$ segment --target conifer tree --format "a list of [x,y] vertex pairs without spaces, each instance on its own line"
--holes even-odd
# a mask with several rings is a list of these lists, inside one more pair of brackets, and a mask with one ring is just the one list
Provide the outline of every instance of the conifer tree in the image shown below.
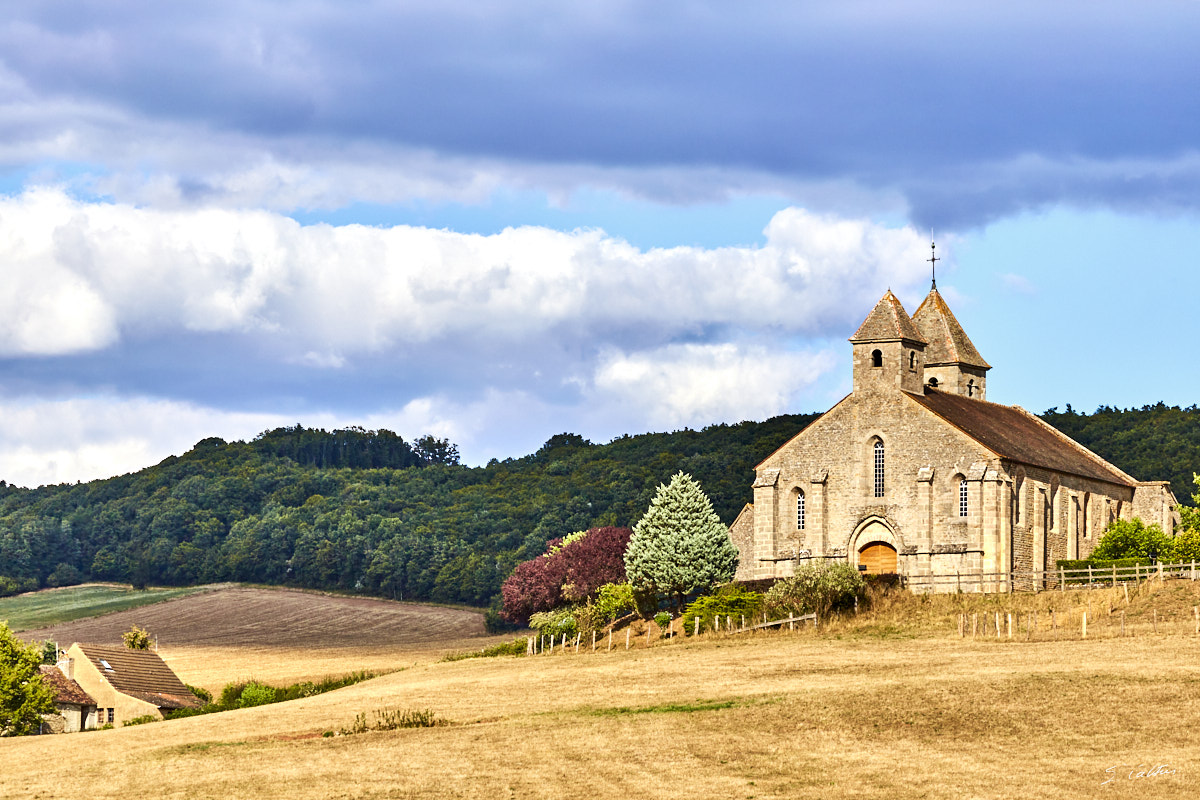
[[680,472],[667,485],[660,485],[648,511],[636,525],[624,557],[628,579],[638,593],[668,597],[678,609],[688,595],[713,588],[732,579],[737,567],[738,553],[731,541],[727,530],[713,510],[712,504],[699,485],[690,475]]

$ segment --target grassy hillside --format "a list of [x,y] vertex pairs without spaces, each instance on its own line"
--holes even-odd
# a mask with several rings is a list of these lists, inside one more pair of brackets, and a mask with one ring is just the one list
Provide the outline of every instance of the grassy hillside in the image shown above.
[[18,632],[57,625],[77,620],[111,614],[205,591],[208,587],[175,588],[169,589],[160,588],[137,591],[128,586],[110,585],[85,585],[36,592],[0,599],[0,621],[7,621],[11,630]]
[[[1118,638],[961,639],[934,626],[917,638],[880,633],[866,614],[861,628],[842,622],[827,630],[734,637],[715,635],[624,651],[414,663],[396,658],[407,669],[322,696],[265,707],[94,733],[4,741],[0,797],[136,797],[152,784],[156,793],[177,798],[241,796],[249,785],[262,798],[556,798],[583,793],[631,798],[824,798],[1094,797],[1105,780],[1122,797],[1187,797],[1200,770],[1200,685],[1194,669],[1195,636],[1183,630]],[[380,711],[428,710],[447,725],[326,737]],[[950,620],[961,603],[991,598],[909,598]],[[1082,592],[1033,599],[1101,607],[1102,595]],[[1166,766],[1158,776],[1129,780],[1139,764]]]

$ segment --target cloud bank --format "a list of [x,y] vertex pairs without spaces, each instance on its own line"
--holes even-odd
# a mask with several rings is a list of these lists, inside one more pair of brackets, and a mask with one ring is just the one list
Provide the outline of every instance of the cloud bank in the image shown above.
[[[427,430],[457,439],[469,461],[528,452],[562,426],[600,439],[631,431],[757,418],[787,411],[836,363],[824,340],[844,337],[886,287],[907,293],[924,282],[925,241],[913,230],[786,209],[767,223],[762,247],[640,249],[598,230],[559,231],[525,226],[486,236],[406,226],[307,225],[268,211],[144,209],[125,204],[87,202],[45,188],[0,200],[0,252],[10,278],[0,289],[0,352],[8,379],[4,390],[17,412],[9,429],[11,482],[42,482],[104,471],[91,447],[112,453],[113,469],[124,470],[153,451],[165,455],[208,435],[240,438],[281,423],[387,426],[411,437]],[[38,445],[38,430],[56,431],[67,445]],[[323,403],[321,381],[340,401]]]

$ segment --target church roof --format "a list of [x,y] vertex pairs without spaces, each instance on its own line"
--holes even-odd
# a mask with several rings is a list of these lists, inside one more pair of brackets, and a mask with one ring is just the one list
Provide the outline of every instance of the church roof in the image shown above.
[[904,339],[920,343],[926,342],[917,327],[904,309],[898,298],[889,289],[876,305],[849,341],[855,343],[874,341],[894,341]]
[[989,370],[990,366],[981,356],[935,287],[934,286],[911,319],[928,345],[924,355],[927,367],[957,363]]
[[1006,406],[937,390],[927,387],[924,395],[908,393],[911,398],[1001,457],[1025,464],[1120,485],[1135,486],[1136,480],[1030,413],[1018,407]]

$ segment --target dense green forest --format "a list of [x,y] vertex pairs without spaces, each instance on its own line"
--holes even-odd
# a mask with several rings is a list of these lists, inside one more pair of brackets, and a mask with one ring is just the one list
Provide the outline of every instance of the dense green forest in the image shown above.
[[753,466],[816,416],[793,414],[758,423],[712,426],[704,430],[622,437],[606,445],[594,445],[571,433],[553,437],[533,455],[476,468],[459,465],[456,448],[446,441],[424,436],[411,446],[392,432],[355,429],[330,432],[295,427],[266,432],[249,443],[205,439],[189,452],[137,473],[88,483],[23,489],[0,484],[0,592],[74,583],[83,578],[164,584],[237,580],[356,591],[392,597],[488,605],[515,564],[543,553],[547,541],[591,526],[632,525],[645,511],[658,484],[682,469],[700,480],[723,520],[732,521],[748,498]]
[[[330,432],[294,427],[266,432],[250,442],[201,441],[189,452],[133,474],[88,483],[23,489],[0,484],[0,593],[95,579],[178,585],[225,580],[277,583],[352,591],[402,598],[488,605],[516,564],[542,553],[547,541],[590,526],[632,526],[645,511],[657,486],[682,469],[699,480],[725,524],[731,522],[749,499],[753,466],[817,416],[787,415],[760,422],[624,437],[600,446],[568,433],[553,437],[534,454],[478,467],[461,466],[453,444],[427,436],[410,444],[392,432],[351,429]],[[1170,479],[1179,500],[1190,503],[1192,471],[1200,467],[1200,410],[1159,405],[1133,410],[1101,408],[1093,415],[1050,409],[1043,418],[1140,479]]]

